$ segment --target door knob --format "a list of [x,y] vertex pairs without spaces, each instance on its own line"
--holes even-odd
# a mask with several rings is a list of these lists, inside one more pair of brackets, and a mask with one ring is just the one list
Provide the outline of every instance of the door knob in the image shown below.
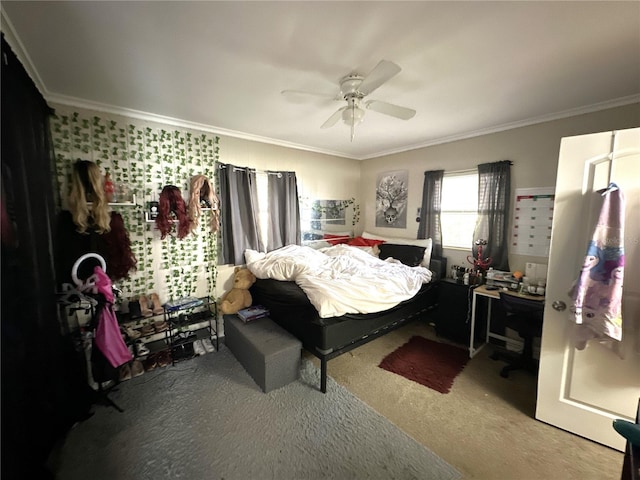
[[566,309],[566,305],[565,302],[561,301],[554,301],[552,304],[552,308],[553,308],[558,311],[563,311]]

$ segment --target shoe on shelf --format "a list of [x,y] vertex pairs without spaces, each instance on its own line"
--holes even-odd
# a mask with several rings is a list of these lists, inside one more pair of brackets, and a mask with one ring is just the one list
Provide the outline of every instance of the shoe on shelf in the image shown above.
[[168,325],[166,321],[157,321],[155,322],[154,323],[154,328],[156,333],[159,333],[167,330],[168,329]]
[[195,331],[178,331],[173,338],[172,346],[174,346],[189,343],[193,340],[196,335]]
[[201,341],[205,349],[208,353],[214,352],[215,350],[215,348],[212,343],[211,339],[207,338],[206,338]]
[[159,352],[157,356],[157,365],[160,367],[164,367],[170,364],[172,361],[171,355],[169,351],[165,350],[160,352]]
[[132,378],[132,373],[130,365],[127,363],[119,367],[119,378],[120,382],[128,380]]
[[150,354],[150,352],[149,348],[145,345],[143,341],[139,340],[135,342],[135,345],[137,353],[137,357],[144,357]]
[[155,354],[150,354],[142,363],[146,372],[151,371],[155,369],[157,365],[157,355]]
[[154,328],[151,324],[149,324],[142,326],[139,330],[141,336],[147,336],[152,334],[155,333],[155,329]]
[[203,345],[202,340],[196,340],[193,344],[194,351],[197,356],[203,355],[207,353]]
[[148,298],[144,295],[139,296],[139,302],[141,313],[143,317],[149,317],[153,316],[153,312],[152,311],[149,307],[149,302]]
[[150,297],[152,309],[152,313],[156,315],[159,315],[164,313],[164,309],[161,304],[158,294],[154,292],[150,294]]
[[122,328],[129,339],[134,340],[140,338],[141,334],[141,332],[132,328],[128,326],[123,326]]
[[144,374],[145,370],[143,363],[139,360],[134,360],[131,364],[130,368],[131,376],[132,377],[136,377],[141,375]]
[[129,300],[128,304],[129,314],[131,318],[138,318],[142,316],[142,312],[141,314],[139,299],[135,297],[134,297],[130,299]]

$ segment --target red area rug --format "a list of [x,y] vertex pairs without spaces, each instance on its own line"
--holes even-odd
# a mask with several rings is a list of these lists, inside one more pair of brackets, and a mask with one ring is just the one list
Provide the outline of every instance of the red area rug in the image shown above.
[[414,336],[406,343],[385,357],[380,364],[379,367],[402,376],[408,379],[428,387],[441,393],[449,393],[455,378],[462,371],[469,359],[468,351],[459,347],[437,342],[418,336]]

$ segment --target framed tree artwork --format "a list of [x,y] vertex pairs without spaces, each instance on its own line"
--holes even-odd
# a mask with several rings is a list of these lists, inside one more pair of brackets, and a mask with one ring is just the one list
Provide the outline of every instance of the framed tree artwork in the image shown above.
[[401,228],[406,228],[407,220],[408,177],[408,171],[404,170],[379,173],[377,178],[376,197],[376,227]]

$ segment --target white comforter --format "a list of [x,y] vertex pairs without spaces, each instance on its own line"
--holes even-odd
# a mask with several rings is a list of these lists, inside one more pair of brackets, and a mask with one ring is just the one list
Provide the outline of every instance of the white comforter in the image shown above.
[[249,270],[259,279],[271,278],[284,281],[295,281],[306,294],[322,318],[342,315],[348,313],[372,313],[386,310],[405,300],[412,298],[420,289],[423,284],[431,281],[431,272],[423,267],[409,267],[393,259],[382,260],[355,247],[344,245],[338,245],[319,250],[297,245],[289,245],[268,253],[261,253],[254,250],[245,250],[245,259]]

